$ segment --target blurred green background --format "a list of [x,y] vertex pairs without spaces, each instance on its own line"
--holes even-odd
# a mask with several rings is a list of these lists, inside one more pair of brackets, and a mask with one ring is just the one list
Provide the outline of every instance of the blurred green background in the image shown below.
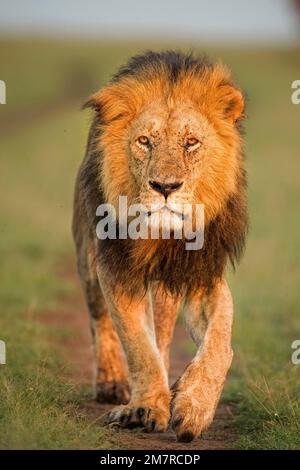
[[300,191],[299,136],[300,107],[291,103],[291,83],[300,77],[300,51],[298,45],[246,46],[239,48],[227,45],[200,47],[198,42],[162,40],[62,39],[13,36],[0,38],[0,77],[7,85],[7,105],[0,105],[0,218],[0,248],[1,252],[0,287],[1,308],[0,319],[0,339],[5,340],[8,352],[7,365],[0,367],[0,448],[113,448],[118,446],[112,434],[73,412],[85,397],[62,380],[57,380],[64,366],[59,348],[50,347],[48,339],[50,326],[38,320],[47,311],[55,311],[62,299],[74,294],[74,284],[57,275],[75,261],[70,228],[74,179],[85,149],[90,115],[79,111],[80,105],[91,92],[102,86],[129,56],[148,48],[159,50],[168,47],[207,53],[212,60],[221,60],[230,66],[235,77],[248,95],[246,134],[246,164],[249,180],[249,205],[251,221],[246,253],[236,274],[228,273],[235,304],[235,319],[233,345],[235,358],[222,401],[235,405],[236,448],[299,449],[300,417],[299,398],[300,368],[291,363],[291,343],[300,337],[299,295],[300,277],[299,197]]

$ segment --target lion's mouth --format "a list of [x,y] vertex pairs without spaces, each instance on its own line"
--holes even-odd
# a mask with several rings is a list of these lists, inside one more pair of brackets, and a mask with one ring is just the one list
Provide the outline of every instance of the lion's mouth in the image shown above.
[[166,215],[174,215],[181,219],[181,220],[185,220],[187,215],[183,212],[174,208],[167,207],[169,206],[165,204],[163,206],[147,211],[147,216],[150,217],[154,214],[156,214],[158,213],[163,216]]

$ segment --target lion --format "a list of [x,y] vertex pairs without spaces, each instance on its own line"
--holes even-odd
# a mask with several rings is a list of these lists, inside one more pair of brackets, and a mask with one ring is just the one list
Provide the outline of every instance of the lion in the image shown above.
[[[179,441],[188,442],[199,435],[211,424],[233,356],[231,341],[233,310],[232,297],[225,278],[226,267],[229,261],[234,266],[243,252],[247,227],[246,182],[243,148],[242,123],[245,116],[243,93],[233,81],[229,69],[220,63],[212,64],[205,58],[172,51],[150,52],[132,57],[128,64],[121,68],[108,84],[90,97],[83,107],[94,110],[85,156],[76,180],[73,225],[73,233],[77,252],[78,268],[89,312],[96,357],[95,392],[98,401],[117,405],[106,415],[107,424],[125,427],[141,426],[147,431],[163,432],[171,425]],[[202,204],[204,208],[204,243],[200,250],[186,250],[184,240],[171,236],[166,240],[160,235],[155,239],[133,239],[123,237],[100,239],[96,236],[97,206],[107,203],[118,209],[120,195],[126,196],[129,204],[142,203],[147,209],[145,216],[151,218],[153,203],[160,215],[159,224],[163,226],[166,215],[174,212],[174,204]],[[194,358],[170,390],[168,382],[169,353],[174,327],[179,310],[183,312],[187,328],[198,349]],[[181,224],[177,213],[176,224]]]

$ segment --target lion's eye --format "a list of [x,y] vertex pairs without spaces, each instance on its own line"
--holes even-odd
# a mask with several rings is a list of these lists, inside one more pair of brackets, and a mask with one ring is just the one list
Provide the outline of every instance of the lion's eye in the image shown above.
[[148,146],[150,142],[148,138],[148,137],[143,135],[143,136],[138,137],[137,142],[138,140],[138,143],[144,146]]
[[199,143],[199,140],[197,138],[193,137],[189,138],[188,138],[186,142],[186,144],[188,147],[192,147]]

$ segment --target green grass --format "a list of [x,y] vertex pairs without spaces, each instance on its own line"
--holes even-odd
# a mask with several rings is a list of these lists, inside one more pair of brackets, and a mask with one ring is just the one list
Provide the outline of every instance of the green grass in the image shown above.
[[[7,343],[7,366],[0,366],[0,448],[111,448],[117,446],[112,435],[97,423],[90,423],[77,411],[83,393],[58,379],[64,367],[59,348],[53,349],[48,340],[50,327],[38,321],[43,312],[58,308],[60,299],[72,293],[72,286],[58,278],[57,272],[73,252],[70,230],[72,195],[75,174],[84,150],[88,125],[88,115],[78,112],[77,103],[106,81],[112,72],[131,54],[141,49],[161,45],[146,43],[142,45],[68,41],[0,40],[1,78],[7,85],[7,105],[0,107],[1,203],[0,228],[0,296],[1,300],[0,337]],[[300,183],[299,144],[300,106],[291,105],[291,82],[299,77],[299,50],[221,50],[205,49],[215,59],[221,58],[230,65],[249,97],[246,146],[251,224],[246,254],[236,274],[228,275],[235,302],[235,318],[233,344],[235,357],[229,380],[225,387],[224,400],[235,404],[238,438],[236,448],[298,449],[300,421],[299,396],[300,367],[291,364],[291,343],[300,337],[299,296],[300,274],[299,223],[298,212]],[[32,110],[44,109],[41,119],[31,118]],[[9,133],[1,132],[8,123],[12,125]],[[63,106],[57,106],[62,98]]]
[[297,130],[300,116],[300,107],[290,104],[290,84],[297,73],[299,59],[290,52],[276,52],[266,58],[256,78],[251,75],[248,79],[251,91],[247,144],[249,184],[249,196],[251,223],[246,255],[236,275],[231,280],[235,302],[236,317],[233,342],[236,355],[232,373],[235,378],[228,387],[228,391],[237,403],[239,435],[238,447],[264,449],[299,449],[300,414],[299,401],[299,379],[300,369],[291,363],[291,343],[300,336],[300,303],[298,287],[300,279],[299,262],[299,221],[297,217],[300,185],[299,168],[299,139]]

